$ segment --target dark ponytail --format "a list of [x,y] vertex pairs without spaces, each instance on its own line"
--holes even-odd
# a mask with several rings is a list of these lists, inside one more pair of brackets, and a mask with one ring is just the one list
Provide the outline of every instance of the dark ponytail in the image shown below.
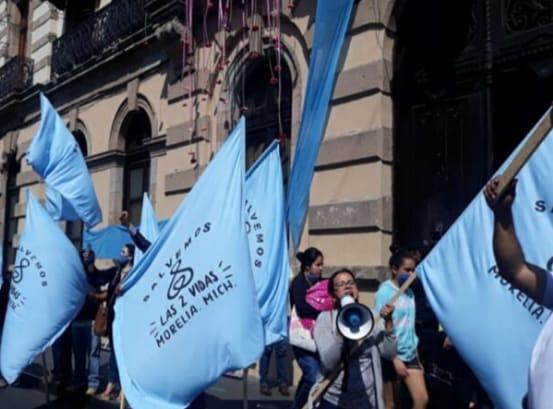
[[390,250],[392,254],[389,259],[389,267],[395,269],[400,268],[403,263],[404,259],[412,259],[419,263],[420,259],[420,254],[417,252],[404,249],[394,245],[390,245]]
[[310,247],[305,250],[296,254],[296,258],[301,262],[300,272],[306,271],[315,261],[319,257],[323,257],[322,252],[318,249],[314,247]]

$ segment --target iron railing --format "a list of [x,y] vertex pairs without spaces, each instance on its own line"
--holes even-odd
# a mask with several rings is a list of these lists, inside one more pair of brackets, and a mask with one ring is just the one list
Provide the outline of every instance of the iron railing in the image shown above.
[[553,0],[503,0],[504,25],[504,29],[507,34],[516,34],[549,25],[553,25]]
[[145,5],[145,0],[114,0],[75,28],[54,41],[53,45],[52,72],[55,77],[63,74],[92,59],[104,57],[111,50],[117,49],[118,45],[128,37],[146,25],[147,17]]
[[33,69],[33,61],[27,58],[17,56],[6,62],[0,69],[0,100],[16,92],[22,91],[32,85]]

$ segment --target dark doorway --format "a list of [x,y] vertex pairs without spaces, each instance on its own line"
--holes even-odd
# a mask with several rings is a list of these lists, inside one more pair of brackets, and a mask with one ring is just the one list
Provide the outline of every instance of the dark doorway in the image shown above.
[[454,6],[438,1],[432,1],[424,7],[418,7],[415,1],[399,1],[396,8],[397,30],[394,64],[393,96],[395,113],[394,126],[394,242],[403,247],[420,247],[449,226],[470,200],[488,174],[489,150],[487,144],[484,120],[486,105],[486,91],[478,77],[470,78],[468,82],[459,82],[455,69],[455,61],[461,53],[474,39],[471,35],[471,12],[470,1]]
[[[553,47],[553,36],[545,37],[539,31],[553,31],[553,22],[534,28],[527,33],[509,34],[505,16],[510,12],[505,2],[483,1],[448,3],[432,0],[422,7],[415,0],[398,0],[395,11],[397,32],[394,54],[394,78],[392,86],[394,107],[394,243],[402,247],[414,247],[428,250],[456,219],[489,178],[545,111],[551,102],[553,64],[543,44]],[[536,44],[535,52],[529,49]]]
[[494,100],[493,108],[494,132],[493,148],[494,156],[494,169],[498,168],[549,107],[553,100],[553,58],[540,61],[532,62],[506,70],[497,73],[493,96]]

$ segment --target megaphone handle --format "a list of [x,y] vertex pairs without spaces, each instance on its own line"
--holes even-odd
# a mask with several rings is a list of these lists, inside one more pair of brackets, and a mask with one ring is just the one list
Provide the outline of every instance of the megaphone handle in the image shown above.
[[[302,409],[310,409],[309,404],[313,404],[319,401],[324,394],[335,380],[343,369],[345,363],[341,362],[328,376],[321,381],[319,386]],[[416,274],[414,272],[403,284],[389,301],[387,304],[394,305],[402,294],[409,288],[416,278]],[[348,360],[354,356],[361,347],[363,340],[361,340],[351,351],[349,355]],[[375,328],[381,318],[379,314],[375,319]]]

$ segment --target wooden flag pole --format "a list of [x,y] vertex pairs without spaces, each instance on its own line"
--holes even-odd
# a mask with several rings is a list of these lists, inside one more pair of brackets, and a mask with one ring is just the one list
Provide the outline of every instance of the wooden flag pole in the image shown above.
[[248,400],[249,402],[248,395],[248,384],[249,372],[249,368],[245,368],[243,371],[243,380],[242,378],[243,386],[243,401],[242,408],[244,409],[248,409]]
[[46,403],[49,404],[50,402],[50,396],[48,378],[48,370],[47,366],[46,353],[44,352],[43,351],[42,356],[43,376],[46,399]]
[[499,178],[499,184],[497,190],[497,197],[496,201],[501,197],[507,187],[511,182],[548,134],[553,125],[553,109],[551,106],[546,114],[545,114],[535,128],[532,134],[527,141],[521,148],[502,174]]
[[124,409],[125,407],[125,398],[124,393],[122,390],[120,393],[120,409]]

